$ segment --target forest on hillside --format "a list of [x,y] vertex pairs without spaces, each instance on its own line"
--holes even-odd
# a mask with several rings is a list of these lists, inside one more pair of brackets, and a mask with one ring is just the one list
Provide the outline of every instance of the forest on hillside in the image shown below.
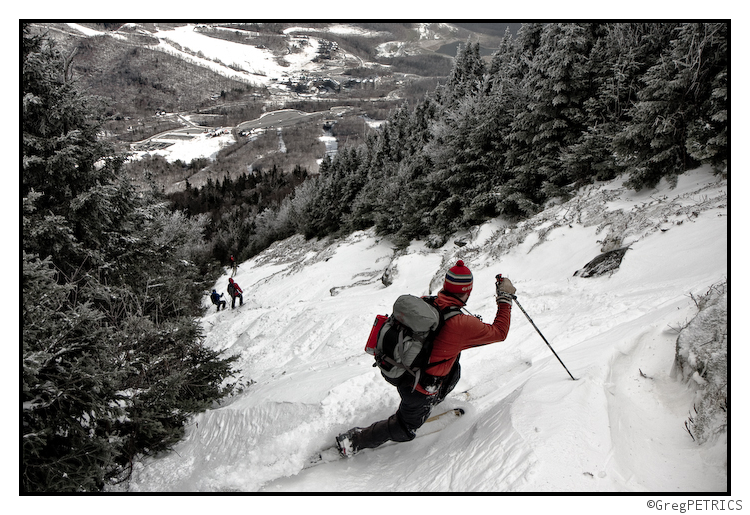
[[582,185],[623,175],[634,190],[654,185],[664,178],[674,180],[681,172],[709,163],[717,173],[728,174],[729,107],[729,23],[524,23],[515,38],[508,32],[489,62],[480,56],[478,43],[467,42],[459,51],[449,78],[413,105],[405,103],[395,110],[380,131],[370,133],[361,145],[342,147],[334,158],[324,160],[318,174],[304,181],[288,196],[257,211],[251,233],[235,234],[235,254],[247,258],[269,242],[300,233],[310,238],[344,234],[374,226],[379,234],[392,236],[400,246],[416,238],[426,238],[431,245],[441,246],[451,234],[499,215],[517,221],[541,211],[548,202],[566,198]]
[[500,215],[514,220],[536,214],[552,199],[565,198],[582,185],[623,175],[634,189],[652,186],[665,177],[670,179],[701,164],[710,164],[719,173],[728,173],[728,23],[565,23],[561,24],[524,24],[515,39],[508,36],[488,64],[480,58],[478,44],[467,43],[460,51],[447,82],[412,107],[404,104],[365,145],[340,152],[313,181],[308,181],[280,205],[268,222],[284,234],[292,230],[311,236],[344,233],[374,225],[380,234],[392,234],[403,244],[414,238],[431,237],[438,246],[452,233]]

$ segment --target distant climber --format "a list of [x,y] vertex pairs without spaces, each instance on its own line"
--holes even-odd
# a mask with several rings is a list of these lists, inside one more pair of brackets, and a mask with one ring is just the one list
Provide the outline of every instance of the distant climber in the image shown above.
[[230,254],[230,266],[232,271],[232,275],[230,276],[234,277],[236,274],[238,266],[234,256]]
[[[493,324],[486,324],[474,316],[461,313],[447,319],[435,338],[430,358],[418,384],[414,387],[412,377],[405,373],[397,387],[401,400],[398,411],[387,419],[375,423],[366,428],[356,427],[336,437],[336,443],[341,455],[349,457],[366,448],[374,448],[390,440],[398,442],[409,441],[415,438],[417,429],[422,426],[430,414],[432,407],[441,402],[455,387],[460,377],[459,357],[463,350],[505,340],[508,334],[510,325],[512,296],[517,291],[507,277],[496,282],[496,294],[497,310]],[[436,299],[436,307],[442,310],[451,306],[464,307],[473,288],[473,275],[460,259],[446,274],[443,287]]]
[[221,307],[222,310],[226,308],[226,301],[222,300],[223,294],[218,294],[215,289],[214,289],[210,295],[212,303],[217,306],[217,313]]
[[231,278],[229,278],[229,283],[227,289],[229,294],[232,299],[231,308],[234,309],[235,307],[235,299],[239,297],[239,305],[242,306],[243,304],[243,299],[242,290],[238,284]]

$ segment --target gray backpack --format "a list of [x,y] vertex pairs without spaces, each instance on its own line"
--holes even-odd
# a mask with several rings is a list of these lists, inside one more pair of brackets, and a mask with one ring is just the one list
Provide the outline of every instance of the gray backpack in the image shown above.
[[[457,306],[451,306],[441,311],[435,305],[435,297],[418,297],[411,295],[401,295],[394,304],[392,315],[386,319],[379,329],[373,351],[375,362],[374,366],[378,366],[384,378],[390,383],[397,386],[409,377],[413,378],[412,392],[419,383],[429,392],[429,375],[425,372],[432,349],[434,340],[446,320],[458,314],[461,308]],[[434,366],[448,360],[429,364]]]

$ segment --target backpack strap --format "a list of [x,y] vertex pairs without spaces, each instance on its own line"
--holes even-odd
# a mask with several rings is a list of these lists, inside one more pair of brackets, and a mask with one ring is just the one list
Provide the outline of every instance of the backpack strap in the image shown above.
[[449,306],[440,311],[442,316],[443,316],[443,320],[446,321],[456,315],[460,313],[463,308],[458,306]]
[[[439,332],[445,322],[456,315],[460,314],[462,308],[458,306],[449,306],[441,310],[440,309],[441,319],[440,324],[437,330]],[[425,367],[425,373],[429,369],[447,362],[453,358],[447,358],[438,362],[428,363]]]
[[[461,313],[461,306],[447,306],[447,308],[439,309],[440,317],[438,326],[430,337],[432,342],[436,336],[440,331],[447,320]],[[412,393],[420,383],[423,375],[430,377],[435,377],[428,373],[427,370],[435,366],[448,362],[450,358],[433,363],[429,363],[424,366],[424,370],[420,368],[412,370],[408,368],[404,367],[415,378],[412,389]],[[434,297],[424,299],[434,306],[435,297]],[[432,351],[432,344],[430,347],[430,354]],[[424,339],[420,339],[424,344]],[[429,361],[429,356],[427,358]]]

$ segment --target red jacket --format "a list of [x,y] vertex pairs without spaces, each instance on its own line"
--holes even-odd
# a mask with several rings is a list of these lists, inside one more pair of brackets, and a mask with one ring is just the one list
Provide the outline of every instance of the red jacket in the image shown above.
[[[435,340],[429,363],[435,363],[447,359],[448,361],[430,368],[428,364],[426,371],[430,374],[436,376],[444,376],[449,373],[461,351],[470,348],[505,340],[508,334],[510,323],[511,305],[506,303],[499,303],[493,324],[486,324],[475,317],[461,313],[447,320]],[[436,303],[438,308],[442,309],[449,306],[462,306],[461,301],[442,292],[438,294]],[[422,387],[418,385],[417,390],[423,393],[428,394]]]

